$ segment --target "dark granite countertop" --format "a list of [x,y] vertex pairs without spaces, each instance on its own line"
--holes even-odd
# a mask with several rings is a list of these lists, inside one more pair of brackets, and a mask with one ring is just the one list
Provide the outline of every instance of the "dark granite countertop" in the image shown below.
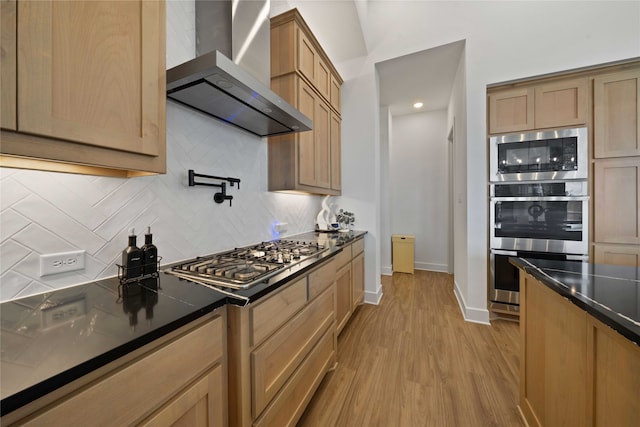
[[517,267],[529,273],[548,287],[612,328],[636,344],[640,346],[640,268],[609,265],[533,259],[511,258],[510,262]]
[[[207,287],[160,272],[159,277],[122,286],[115,277],[7,302],[0,304],[0,397],[0,414],[5,415],[157,339],[226,304],[246,304],[243,300],[228,297]],[[324,233],[310,232],[282,238],[317,242],[331,248],[320,256],[285,269],[277,275],[248,289],[236,292],[253,302],[306,273],[316,265],[334,256],[341,251],[343,245],[364,236],[365,231],[352,231],[348,233]]]

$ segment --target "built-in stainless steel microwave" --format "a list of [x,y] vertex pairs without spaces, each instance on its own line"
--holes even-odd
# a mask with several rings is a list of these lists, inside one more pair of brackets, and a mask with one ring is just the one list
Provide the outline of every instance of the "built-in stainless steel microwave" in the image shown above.
[[577,128],[553,130],[496,136],[490,137],[490,154],[489,181],[494,182],[507,182],[552,180],[588,179],[588,136],[586,127]]

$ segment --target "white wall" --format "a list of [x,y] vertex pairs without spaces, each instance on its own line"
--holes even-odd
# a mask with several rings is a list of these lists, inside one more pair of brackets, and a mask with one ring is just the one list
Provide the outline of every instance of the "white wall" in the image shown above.
[[416,269],[447,272],[448,268],[449,228],[448,144],[447,111],[441,110],[393,117],[389,156],[389,205],[391,209],[390,234],[407,234],[415,236],[415,253],[414,264]]
[[391,240],[391,217],[393,208],[389,202],[390,198],[390,143],[393,127],[393,122],[390,110],[387,106],[380,109],[380,146],[381,192],[380,196],[381,204],[380,208],[381,212],[381,216],[380,220],[381,224],[381,274],[386,275],[392,275]]
[[[140,243],[146,226],[151,224],[155,243],[165,263],[274,238],[272,223],[278,221],[289,223],[288,235],[311,230],[322,199],[316,196],[267,193],[267,141],[168,101],[167,106],[167,146],[168,170],[166,175],[125,179],[98,177],[0,168],[0,300],[7,300],[115,275],[121,252],[127,244],[127,229],[135,227]],[[194,22],[194,2],[167,1],[167,68],[195,57]],[[39,277],[39,254],[82,249],[87,251],[85,271]],[[206,187],[187,187],[187,169],[206,174],[237,177],[242,180],[240,188],[230,189],[234,205],[213,203],[213,190]]]

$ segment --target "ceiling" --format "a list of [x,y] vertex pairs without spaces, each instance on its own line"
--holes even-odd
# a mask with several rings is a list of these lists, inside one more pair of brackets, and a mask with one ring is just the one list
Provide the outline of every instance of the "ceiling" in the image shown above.
[[[403,115],[417,112],[412,105],[419,99],[425,104],[420,111],[433,111],[447,108],[458,64],[464,48],[464,40],[395,58],[376,64],[379,73],[380,91],[380,105],[389,107],[392,115]],[[379,38],[376,32],[383,33],[389,31],[389,26],[384,25],[368,28],[366,35],[361,22],[361,16],[366,13],[366,0],[271,0],[271,15],[276,15],[294,7],[298,9],[316,36],[333,63],[339,67],[339,63],[367,55],[367,40]]]
[[[379,74],[380,94],[380,105],[389,107],[390,111],[393,116],[408,114],[424,111],[447,109],[459,61],[464,48],[464,41],[455,42],[375,64]],[[418,110],[412,106],[417,101],[424,102],[423,107]]]

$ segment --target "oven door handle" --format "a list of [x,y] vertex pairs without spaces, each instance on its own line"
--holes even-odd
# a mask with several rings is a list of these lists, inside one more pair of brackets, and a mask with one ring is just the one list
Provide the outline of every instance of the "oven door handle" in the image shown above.
[[589,260],[589,256],[587,255],[571,255],[567,254],[566,256],[566,260],[571,261],[587,261]]
[[491,249],[491,253],[496,255],[515,256],[513,257],[518,256],[518,252],[516,251],[509,251],[505,250]]
[[506,201],[561,201],[588,201],[590,196],[544,196],[542,197],[491,197],[491,201],[497,202]]

